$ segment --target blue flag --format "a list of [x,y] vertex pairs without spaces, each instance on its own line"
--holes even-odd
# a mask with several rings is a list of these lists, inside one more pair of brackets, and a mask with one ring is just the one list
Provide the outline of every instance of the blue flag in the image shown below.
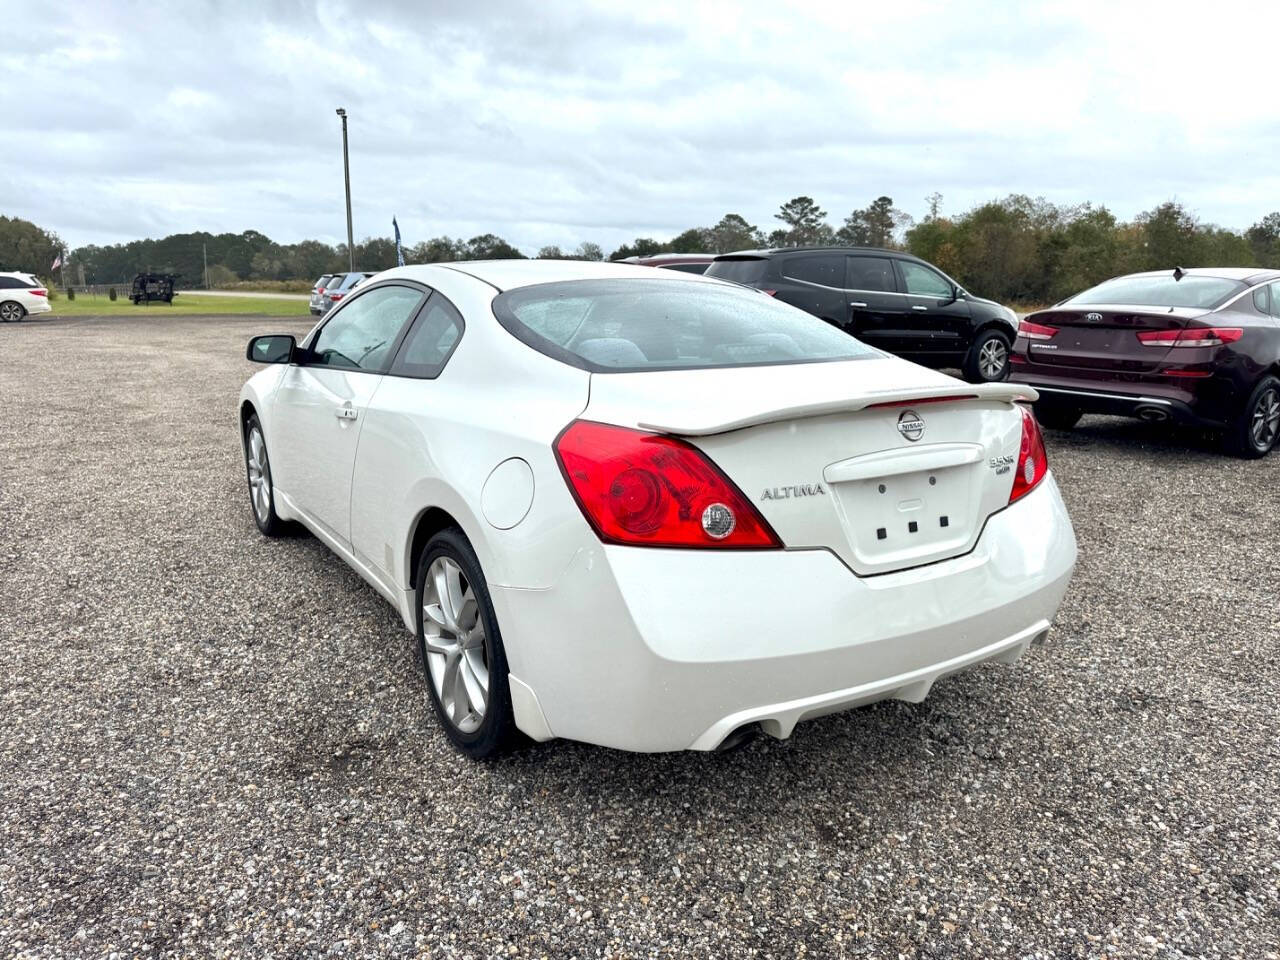
[[395,236],[395,241],[397,261],[397,265],[403,267],[405,263],[402,246],[400,230],[394,216],[393,217],[393,225]]

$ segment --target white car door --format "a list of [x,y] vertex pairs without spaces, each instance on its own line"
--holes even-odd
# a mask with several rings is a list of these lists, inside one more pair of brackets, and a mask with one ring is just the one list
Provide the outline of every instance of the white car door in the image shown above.
[[365,413],[399,340],[426,297],[425,289],[400,283],[379,284],[357,294],[333,312],[295,363],[284,372],[273,400],[272,463],[278,490],[298,509],[344,547],[350,548],[350,497],[352,473]]
[[[412,501],[411,490],[425,478],[439,477],[439,466],[435,463],[429,419],[433,413],[449,414],[454,410],[448,392],[438,380],[465,330],[462,315],[444,295],[434,292],[416,318],[396,356],[368,415],[353,476],[351,504],[353,549],[358,560],[381,571],[389,582],[401,583],[405,578],[397,563],[405,532],[404,503]],[[493,465],[484,463],[486,472]]]

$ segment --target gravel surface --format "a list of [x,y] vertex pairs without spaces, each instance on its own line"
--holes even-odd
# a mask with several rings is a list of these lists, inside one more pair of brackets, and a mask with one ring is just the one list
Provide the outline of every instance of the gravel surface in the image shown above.
[[924,704],[887,703],[802,724],[790,741],[757,740],[734,754],[638,756],[559,741],[480,765],[451,751],[429,711],[414,643],[385,601],[307,534],[269,542],[252,524],[233,412],[251,333],[305,329],[277,318],[37,321],[0,327],[4,427],[0,437],[0,956],[875,957],[1275,956],[1280,936],[1278,649],[1280,455],[1256,464],[1223,458],[1203,436],[1094,417],[1070,434],[1049,434],[1050,460],[1073,513],[1081,550],[1079,568],[1050,642],[1011,667],[994,665],[941,682]]

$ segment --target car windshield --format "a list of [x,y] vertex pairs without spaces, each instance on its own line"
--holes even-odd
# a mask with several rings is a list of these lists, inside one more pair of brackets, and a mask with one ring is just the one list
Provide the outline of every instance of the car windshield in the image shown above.
[[1231,295],[1245,288],[1243,283],[1225,278],[1185,275],[1177,281],[1172,274],[1127,276],[1109,280],[1064,301],[1068,305],[1089,305],[1116,304],[1146,306],[1206,308],[1216,307]]
[[706,271],[705,275],[744,284],[752,284],[760,280],[763,276],[767,261],[760,258],[742,258],[738,259],[720,259],[712,262]]
[[494,299],[494,313],[505,328],[536,350],[575,366],[597,372],[622,372],[805,363],[858,359],[877,355],[875,351],[824,322],[758,292],[717,284],[648,278],[570,281],[542,284],[509,291]]

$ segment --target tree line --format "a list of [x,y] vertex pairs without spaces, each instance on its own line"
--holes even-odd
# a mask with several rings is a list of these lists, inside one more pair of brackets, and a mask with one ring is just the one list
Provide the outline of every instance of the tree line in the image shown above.
[[[981,204],[953,217],[942,214],[940,194],[927,197],[928,213],[917,222],[884,195],[835,224],[813,198],[801,195],[782,204],[770,229],[759,228],[737,213],[726,214],[713,226],[690,228],[667,240],[641,236],[611,252],[609,260],[663,253],[722,253],[767,246],[853,245],[900,248],[935,264],[978,295],[1013,303],[1051,303],[1107,278],[1130,272],[1186,266],[1254,266],[1280,268],[1280,212],[1269,213],[1242,233],[1203,222],[1179,202],[1167,202],[1124,222],[1103,206],[1061,205],[1019,194]],[[145,270],[178,274],[186,288],[203,285],[206,259],[211,287],[247,281],[306,281],[348,268],[348,248],[313,240],[283,245],[252,229],[240,234],[189,233],[112,245],[79,247],[70,253],[68,281],[96,283],[120,283]],[[0,270],[20,270],[51,279],[49,266],[64,247],[57,235],[25,220],[0,216]],[[407,264],[525,257],[522,252],[497,235],[485,234],[467,240],[442,235],[403,248]],[[395,241],[387,237],[370,237],[355,246],[356,268],[380,271],[396,265]],[[599,245],[585,241],[572,251],[546,245],[535,254],[538,258],[604,260],[605,254]]]

